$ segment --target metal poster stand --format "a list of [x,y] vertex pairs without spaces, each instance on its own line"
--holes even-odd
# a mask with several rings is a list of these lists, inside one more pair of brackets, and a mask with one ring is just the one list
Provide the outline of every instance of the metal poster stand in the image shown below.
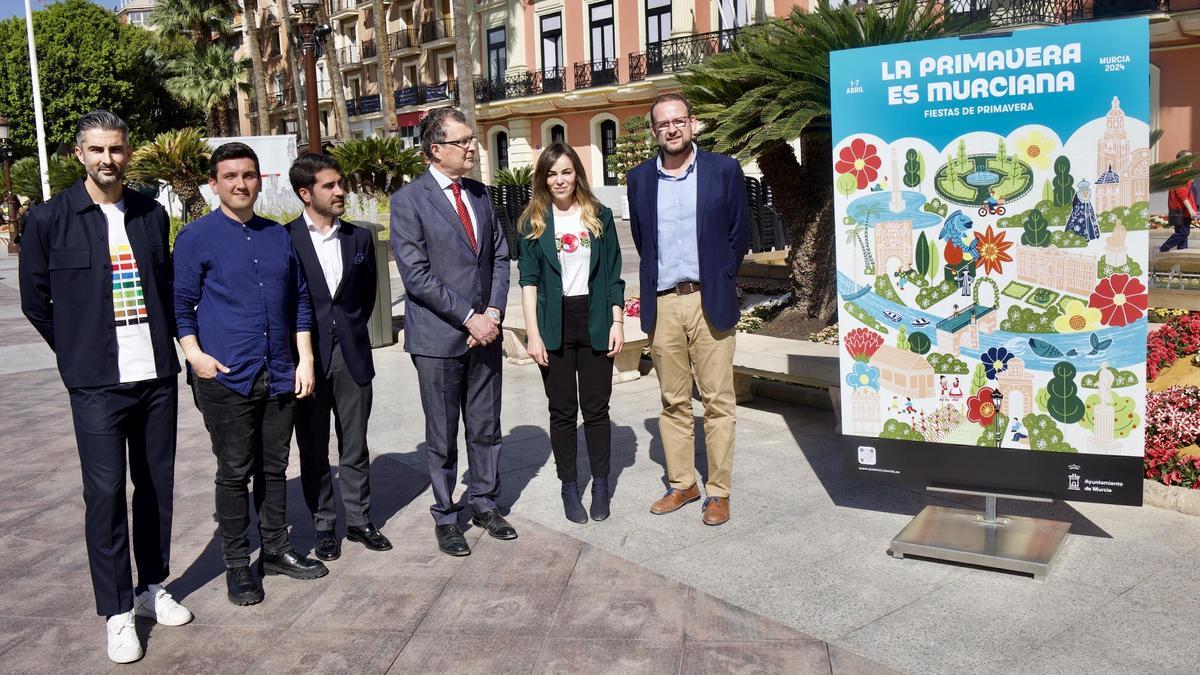
[[894,557],[916,556],[1029,574],[1036,579],[1043,579],[1052,569],[1058,552],[1070,528],[1070,523],[1044,519],[1014,516],[997,516],[996,505],[998,497],[1046,503],[1053,502],[1051,498],[982,492],[929,486],[929,491],[985,497],[985,512],[930,505],[924,508],[891,542],[891,552]]

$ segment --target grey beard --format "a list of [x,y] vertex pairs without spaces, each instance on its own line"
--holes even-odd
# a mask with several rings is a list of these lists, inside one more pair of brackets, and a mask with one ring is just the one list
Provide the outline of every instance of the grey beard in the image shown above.
[[111,177],[106,176],[97,171],[89,169],[86,172],[90,179],[99,187],[109,187],[122,182],[124,177],[124,172],[119,170]]

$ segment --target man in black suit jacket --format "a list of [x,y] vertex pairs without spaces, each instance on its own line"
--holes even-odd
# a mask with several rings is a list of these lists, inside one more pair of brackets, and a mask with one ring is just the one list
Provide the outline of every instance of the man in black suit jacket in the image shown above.
[[301,479],[305,500],[313,516],[316,533],[314,554],[323,561],[340,557],[340,543],[335,533],[336,517],[328,456],[330,411],[334,411],[340,462],[339,479],[347,523],[347,538],[375,551],[391,549],[391,544],[370,521],[369,455],[366,436],[372,401],[373,364],[366,324],[375,305],[377,273],[372,233],[340,219],[346,208],[341,169],[334,159],[326,155],[306,154],[297,159],[289,171],[291,185],[305,206],[303,214],[287,226],[308,283],[315,324],[312,336],[317,385],[313,396],[298,400],[296,435],[300,453]]

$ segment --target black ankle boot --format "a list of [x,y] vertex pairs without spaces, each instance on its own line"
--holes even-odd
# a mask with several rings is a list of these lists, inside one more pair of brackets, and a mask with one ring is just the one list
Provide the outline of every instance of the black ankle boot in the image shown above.
[[592,499],[590,509],[591,518],[596,521],[602,521],[608,518],[610,514],[609,505],[610,499],[608,477],[595,477],[592,482],[591,491]]
[[562,484],[562,497],[565,515],[567,519],[573,522],[581,524],[588,522],[588,516],[580,498],[578,488],[577,482],[573,481],[568,482],[564,481]]

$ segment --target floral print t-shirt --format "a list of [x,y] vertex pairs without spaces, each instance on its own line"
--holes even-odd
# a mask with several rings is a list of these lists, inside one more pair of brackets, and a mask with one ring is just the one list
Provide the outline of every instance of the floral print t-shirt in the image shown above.
[[570,215],[554,215],[555,243],[562,272],[564,296],[588,295],[588,280],[590,269],[590,249],[592,244],[589,231],[583,226],[578,208]]

